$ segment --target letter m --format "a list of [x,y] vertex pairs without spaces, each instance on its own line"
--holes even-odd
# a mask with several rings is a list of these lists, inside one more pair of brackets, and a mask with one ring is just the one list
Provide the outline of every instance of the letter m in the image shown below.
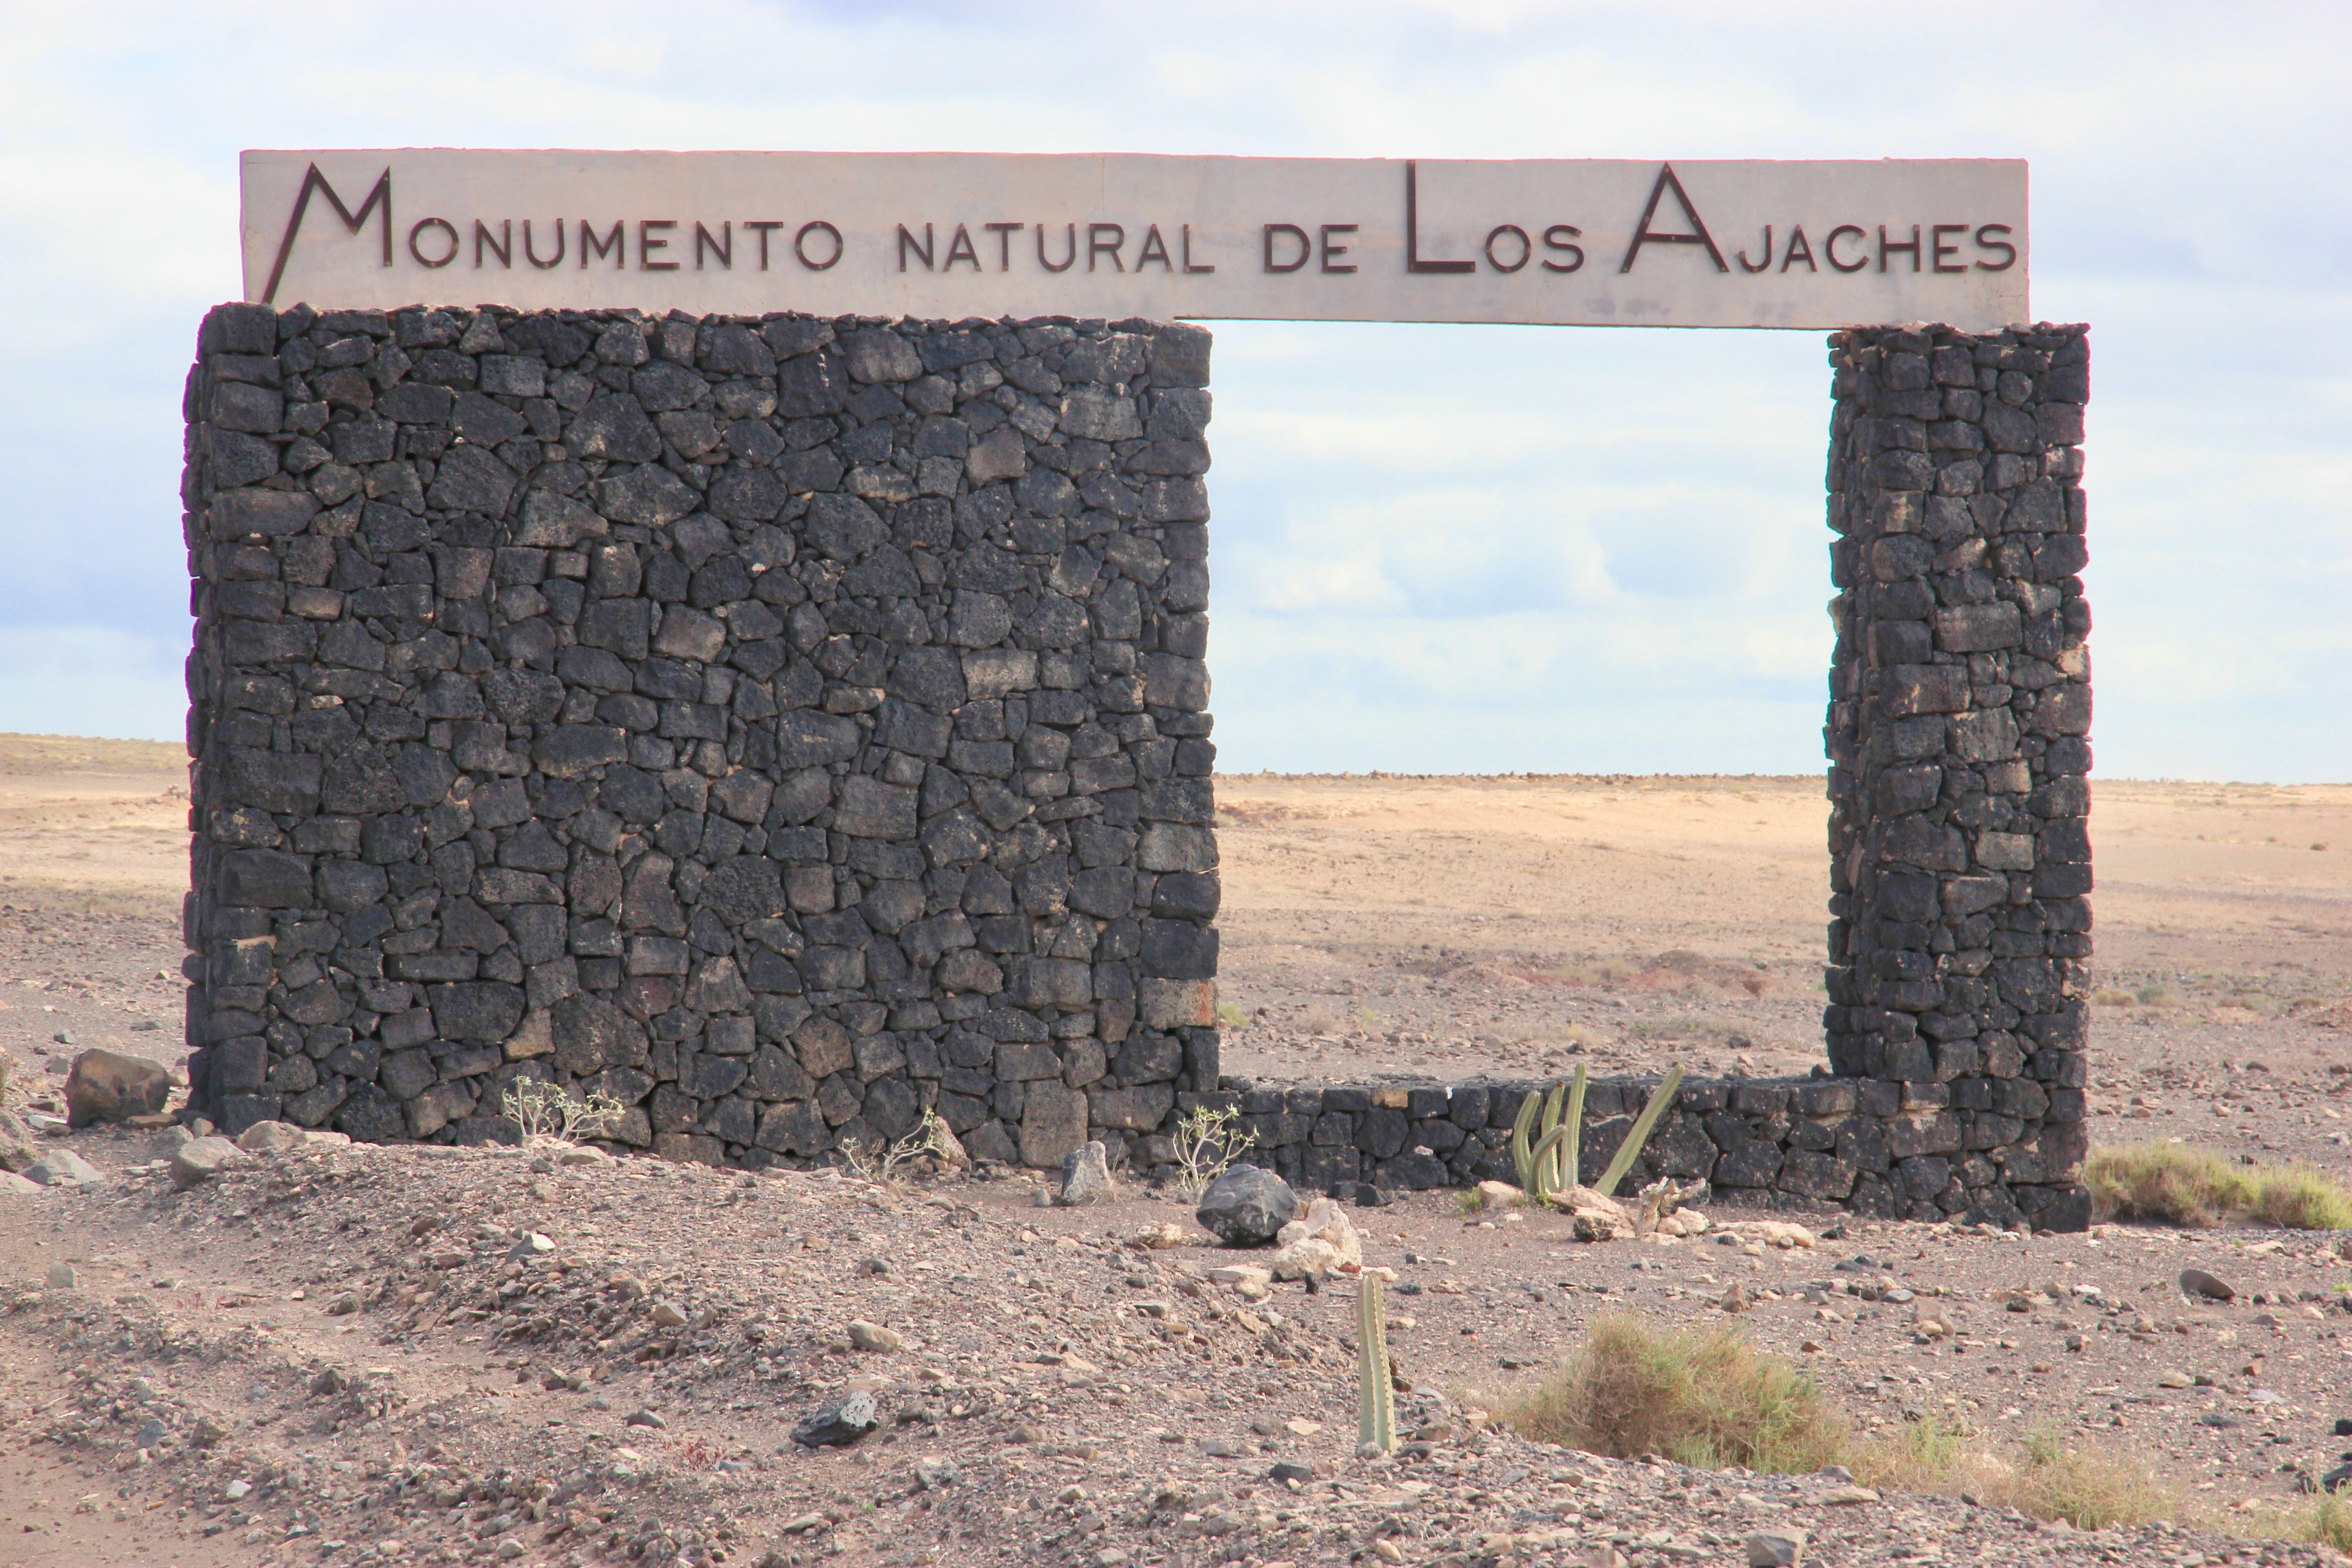
[[382,266],[393,266],[392,197],[390,172],[388,164],[355,213],[348,206],[314,163],[309,166],[289,220],[261,302],[272,303],[313,193],[321,193],[351,234],[357,236],[363,230],[371,214],[381,207]]

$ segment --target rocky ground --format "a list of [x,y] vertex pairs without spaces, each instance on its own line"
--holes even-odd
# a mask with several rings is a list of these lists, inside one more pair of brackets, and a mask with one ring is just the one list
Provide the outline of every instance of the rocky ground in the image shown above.
[[[2313,1561],[2315,1549],[2240,1542],[2336,1456],[2332,1420],[2352,1413],[2352,1272],[2334,1237],[2142,1228],[2037,1239],[1901,1226],[1853,1226],[1808,1249],[1689,1239],[1579,1245],[1552,1215],[1465,1215],[1448,1193],[1354,1211],[1369,1263],[1396,1271],[1388,1306],[1412,1444],[1392,1460],[1355,1459],[1354,1289],[1280,1285],[1256,1301],[1207,1278],[1223,1256],[1170,1196],[1130,1188],[1108,1206],[1040,1209],[1031,1180],[947,1178],[891,1190],[832,1175],[729,1173],[640,1161],[565,1164],[551,1152],[303,1146],[178,1191],[153,1135],[110,1129],[61,1139],[103,1174],[89,1189],[0,1196],[0,1564],[518,1562],[1184,1564],[1744,1563],[1750,1531],[1804,1530],[1809,1563]],[[1357,1082],[1595,1069],[1801,1072],[1818,1058],[1819,786],[1786,780],[1303,780],[1222,779],[1229,1070],[1264,1079]],[[2102,784],[2097,1138],[2167,1137],[2345,1172],[2352,949],[2352,790]],[[2065,1531],[1953,1499],[1857,1499],[1835,1478],[1778,1479],[1601,1459],[1523,1440],[1491,1421],[1611,1307],[1671,1322],[1723,1322],[1730,1287],[1742,1327],[1806,1365],[1865,1428],[1948,1414],[1998,1451],[2035,1428],[2150,1461],[2196,1501],[2198,1528]],[[164,748],[0,742],[0,1047],[16,1061],[16,1105],[55,1091],[73,1051],[94,1044],[174,1061],[184,808]],[[793,1445],[793,1426],[858,1386],[876,1394],[882,1427],[843,1451]],[[2236,1300],[2184,1297],[2187,1267],[2226,1279]],[[1170,1225],[1183,1246],[1132,1244]]]
[[[831,1174],[740,1174],[637,1161],[565,1165],[547,1152],[314,1147],[264,1156],[182,1193],[142,1134],[76,1137],[106,1178],[0,1208],[0,1241],[20,1281],[0,1294],[0,1489],[18,1523],[0,1562],[847,1562],[980,1563],[1741,1563],[1750,1531],[1801,1527],[1812,1563],[1958,1562],[2227,1561],[2228,1540],[2210,1531],[2059,1531],[1957,1500],[1860,1496],[1833,1477],[1776,1479],[1597,1458],[1513,1436],[1487,1418],[1599,1310],[1633,1308],[1662,1321],[1717,1321],[1736,1281],[1755,1339],[1809,1363],[1865,1425],[1948,1414],[1999,1439],[2035,1425],[2165,1458],[2216,1510],[2293,1499],[2293,1476],[2332,1459],[2326,1422],[2352,1404],[2352,1321],[2336,1302],[2345,1267],[2325,1239],[2138,1235],[2036,1239],[1904,1226],[1862,1226],[1808,1249],[1710,1241],[1575,1244],[1556,1216],[1469,1216],[1435,1194],[1357,1212],[1370,1261],[1395,1269],[1389,1321],[1412,1444],[1392,1460],[1357,1460],[1353,1289],[1280,1284],[1260,1300],[1208,1280],[1223,1253],[1167,1197],[1138,1192],[1091,1208],[1037,1208],[1031,1181],[960,1179],[890,1189]],[[795,1447],[793,1426],[854,1389],[876,1394],[882,1428],[846,1451]],[[2245,1300],[2190,1307],[2174,1282],[2190,1262],[2225,1275]],[[852,1321],[887,1329],[897,1349],[854,1349]],[[1183,1246],[1135,1244],[1172,1225]]]

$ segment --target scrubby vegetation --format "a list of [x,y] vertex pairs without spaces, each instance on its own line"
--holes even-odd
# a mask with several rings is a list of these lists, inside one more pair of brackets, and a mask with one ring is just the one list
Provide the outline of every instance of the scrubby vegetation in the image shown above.
[[[1951,1420],[1907,1422],[1888,1436],[1863,1435],[1830,1402],[1811,1377],[1783,1358],[1760,1350],[1729,1326],[1663,1329],[1630,1313],[1596,1318],[1575,1356],[1503,1414],[1527,1436],[1620,1458],[1654,1454],[1696,1467],[1795,1474],[1841,1464],[1862,1484],[1884,1489],[1956,1495],[2088,1529],[2182,1517],[2184,1495],[2141,1466],[2095,1448],[2068,1449],[2049,1431],[2034,1431],[2007,1455],[1987,1446],[1981,1435]],[[2276,1533],[2314,1540],[2315,1525],[2298,1515],[2280,1518]]]
[[2335,1179],[2307,1164],[2256,1165],[2236,1163],[2218,1153],[2177,1143],[2153,1142],[2105,1147],[2093,1151],[2084,1171],[2097,1216],[2103,1219],[2155,1220],[2201,1227],[2234,1218],[2256,1220],[2295,1230],[2352,1230],[2352,1194]]

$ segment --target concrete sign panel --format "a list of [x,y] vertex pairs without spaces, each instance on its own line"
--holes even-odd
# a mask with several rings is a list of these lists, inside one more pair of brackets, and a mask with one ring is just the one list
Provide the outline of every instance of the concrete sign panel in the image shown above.
[[241,162],[245,297],[259,302],[353,308],[413,304],[881,316],[1336,320],[1807,329],[1932,321],[1975,332],[2028,321],[2028,168],[2022,161],[1436,161],[1079,155],[420,150],[247,152]]

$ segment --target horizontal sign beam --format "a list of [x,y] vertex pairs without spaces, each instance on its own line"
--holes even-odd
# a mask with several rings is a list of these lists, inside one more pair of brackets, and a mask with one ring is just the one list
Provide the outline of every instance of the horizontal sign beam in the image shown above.
[[1975,332],[2028,321],[2027,166],[2022,161],[1444,161],[953,153],[626,153],[430,150],[246,152],[241,162],[246,298],[335,308],[425,304],[941,318],[1033,316],[1327,320],[1822,329],[1928,321]]

